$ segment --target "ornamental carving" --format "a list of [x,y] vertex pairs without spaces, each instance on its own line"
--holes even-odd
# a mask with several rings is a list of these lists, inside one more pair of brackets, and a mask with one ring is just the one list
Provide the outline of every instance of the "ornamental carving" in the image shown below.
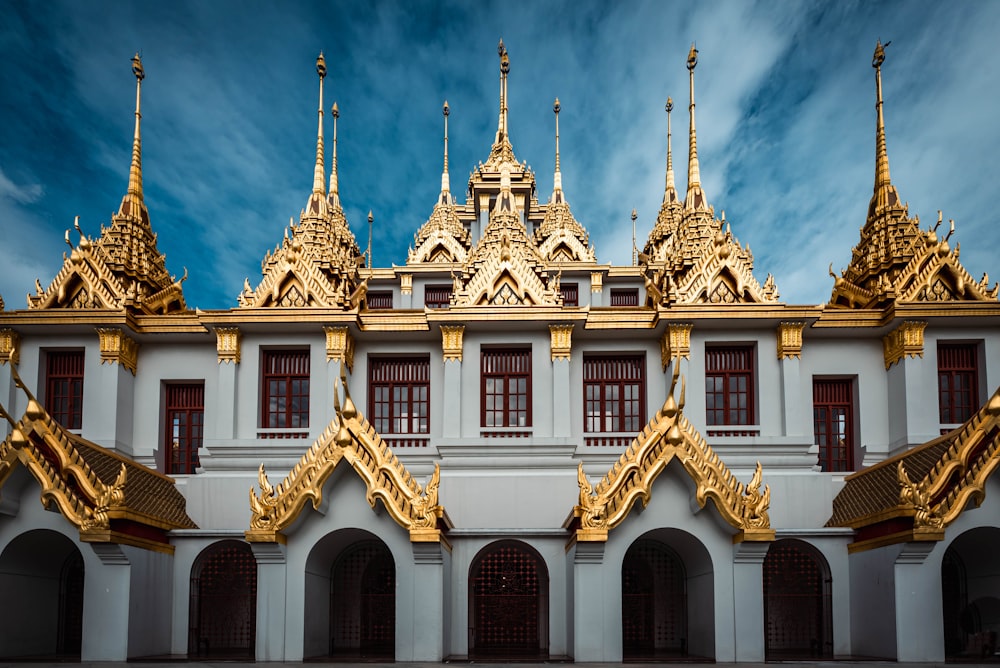
[[461,325],[441,325],[443,356],[443,362],[454,361],[461,362],[463,357],[463,338],[465,326]]
[[550,345],[551,361],[562,360],[570,361],[571,357],[571,347],[572,349],[571,337],[574,324],[554,324],[549,326],[551,341]]
[[10,363],[15,366],[19,363],[20,341],[19,333],[9,328],[0,329],[0,365]]
[[702,508],[710,497],[722,518],[738,531],[735,541],[769,541],[775,539],[769,520],[770,488],[765,484],[762,490],[762,468],[759,461],[749,483],[739,482],[683,414],[685,391],[682,381],[679,400],[673,398],[680,372],[675,366],[670,391],[663,405],[598,484],[594,486],[585,474],[582,461],[578,468],[579,499],[566,526],[574,532],[573,540],[580,542],[602,542],[607,540],[609,531],[624,521],[638,500],[644,508],[650,500],[655,480],[671,461],[676,459],[696,484],[695,500]]
[[796,358],[801,359],[801,354],[803,342],[803,336],[804,322],[781,322],[777,330],[777,357],[779,360],[787,358]]
[[883,348],[885,367],[887,371],[891,366],[905,357],[923,357],[924,347],[924,330],[927,323],[923,321],[904,321],[896,328],[883,337]]
[[328,362],[334,361],[338,361],[344,364],[350,372],[353,372],[355,345],[354,339],[347,326],[324,326],[324,330],[326,338],[326,357]]
[[258,481],[260,492],[250,489],[249,498],[252,516],[249,530],[244,534],[249,542],[275,543],[285,541],[283,531],[299,517],[308,501],[317,509],[322,502],[324,485],[341,461],[345,461],[366,484],[368,501],[374,510],[378,500],[398,524],[409,532],[411,542],[447,542],[443,535],[450,525],[443,508],[438,502],[440,471],[437,464],[425,488],[417,483],[377,432],[356,407],[350,395],[344,365],[337,385],[344,387],[343,406],[340,401],[340,387],[335,387],[334,396],[335,417],[280,484],[275,487],[270,483],[263,464],[259,468]]
[[672,323],[667,325],[666,330],[660,339],[661,361],[664,371],[673,360],[690,359],[690,336],[694,324],[682,323]]
[[238,327],[216,327],[215,331],[217,338],[217,351],[218,363],[230,363],[239,364],[241,360],[241,342],[242,334]]
[[120,328],[96,328],[99,336],[99,342],[101,363],[120,364],[135,376],[137,369],[137,359],[139,344],[125,334]]
[[413,279],[412,274],[400,274],[400,286],[402,295],[412,295]]
[[603,272],[599,271],[591,272],[591,293],[598,293],[602,292],[603,288]]

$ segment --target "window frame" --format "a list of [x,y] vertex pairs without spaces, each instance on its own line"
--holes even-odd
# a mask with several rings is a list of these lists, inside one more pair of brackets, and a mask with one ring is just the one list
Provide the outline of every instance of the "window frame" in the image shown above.
[[[584,432],[588,434],[627,433],[638,434],[646,423],[646,358],[644,352],[629,353],[585,353],[583,359],[583,408]],[[627,397],[626,387],[635,387],[635,397]],[[617,397],[608,397],[606,391],[612,388],[617,388]],[[599,395],[591,398],[591,388],[599,388]],[[609,413],[607,406],[611,401],[618,405]],[[636,371],[634,377],[628,377],[629,366]],[[598,404],[598,412],[592,415],[592,404]],[[630,413],[628,407],[634,404],[635,411]]]
[[640,305],[639,292],[639,288],[610,288],[609,304],[613,307],[637,307]]
[[[979,346],[977,342],[961,341],[937,341],[937,381],[939,420],[940,424],[955,425],[964,423],[973,416],[980,407],[979,368]],[[956,391],[954,381],[958,379],[964,379],[967,386]],[[944,382],[947,377],[952,383],[950,388],[944,388]],[[959,400],[963,395],[967,397],[964,406]],[[948,416],[957,419],[947,420]]]
[[[855,378],[833,377],[819,377],[813,376],[813,421],[814,443],[819,447],[818,462],[823,472],[850,472],[855,470],[856,426]],[[834,411],[838,409],[843,410],[843,427],[842,436],[844,443],[842,448],[836,447],[830,440],[837,418]],[[821,433],[827,437],[825,443],[821,441]],[[825,416],[820,417],[819,410],[825,410]],[[822,419],[823,430],[819,428]]]
[[394,295],[392,290],[369,290],[365,296],[365,305],[368,310],[393,310]]
[[579,284],[576,282],[560,283],[560,291],[563,301],[563,306],[571,307],[575,307],[579,306]]
[[[532,351],[530,347],[481,348],[481,405],[481,427],[485,429],[522,429],[532,427]],[[512,398],[524,396],[524,408],[519,404],[511,410],[510,403]],[[491,408],[490,397],[501,397],[499,408]],[[502,423],[490,422],[490,416],[502,415]],[[500,381],[503,385],[497,392],[495,382]],[[523,379],[523,392],[516,382]],[[514,392],[510,392],[512,380],[515,382]],[[519,422],[523,413],[524,423]]]
[[[370,422],[381,435],[410,436],[426,436],[430,434],[430,355],[409,356],[369,356],[368,361],[368,385],[369,391],[368,414]],[[396,415],[396,409],[404,403],[409,409],[405,416]],[[388,395],[385,401],[380,401],[378,394],[382,389],[386,390]],[[397,388],[407,395],[404,400],[398,401],[396,393]],[[388,415],[382,415],[379,408],[380,404],[388,407]],[[422,399],[414,396],[420,388],[424,391]],[[384,367],[388,372],[380,376],[380,367]],[[409,429],[398,429],[406,421]],[[423,404],[422,415],[415,407]],[[399,375],[399,371],[405,369],[405,373]]]
[[446,309],[450,307],[451,298],[453,293],[453,285],[439,285],[433,284],[424,286],[424,307],[431,309]]
[[[205,425],[204,416],[204,381],[166,381],[164,385],[164,462],[164,470],[169,475],[194,474],[200,465],[198,450],[203,445]],[[175,419],[182,416],[187,419],[179,427],[183,431],[181,443],[176,441],[178,426]]]
[[[261,349],[261,403],[260,426],[264,429],[286,429],[293,430],[308,429],[310,412],[310,389],[311,352],[309,348]],[[286,356],[286,363],[299,364],[298,370],[276,371],[269,371],[269,360],[276,359],[280,356]],[[273,394],[277,399],[284,399],[284,409],[269,411],[272,397],[272,389],[271,381],[285,382],[284,391]],[[304,388],[300,385],[296,393],[294,382],[305,380]],[[297,398],[299,400],[300,410],[293,410]],[[283,419],[273,421],[272,415],[276,417],[283,415]],[[299,423],[295,423],[296,415]],[[304,408],[301,402],[304,398]]]
[[[67,429],[74,430],[82,429],[82,421],[85,373],[85,349],[80,349],[45,350],[45,406],[48,413],[53,419]],[[66,406],[56,405],[64,401]]]
[[[706,425],[712,427],[721,426],[748,426],[756,424],[756,387],[757,381],[756,358],[756,344],[734,343],[709,344],[705,345],[705,377]],[[741,366],[727,366],[719,363],[718,368],[713,368],[713,358],[724,355],[745,357],[745,363]],[[732,407],[732,396],[746,395],[745,408]],[[745,388],[731,388],[730,380],[736,380],[746,378]],[[709,405],[710,397],[722,397],[722,406],[717,408]],[[709,388],[710,379],[722,379],[721,389]],[[745,421],[740,421],[739,412],[745,413]],[[734,420],[733,411],[738,413]],[[718,421],[720,413],[722,420]]]

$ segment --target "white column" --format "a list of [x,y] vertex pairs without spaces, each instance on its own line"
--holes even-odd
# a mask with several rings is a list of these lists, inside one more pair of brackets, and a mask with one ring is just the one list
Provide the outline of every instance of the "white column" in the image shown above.
[[[620,599],[618,606],[612,606],[610,601],[605,601],[604,564],[605,542],[578,542],[572,549],[573,580],[572,584],[573,600],[571,608],[574,658],[576,662],[609,661],[622,661],[621,616]],[[617,621],[609,607],[617,610]],[[620,583],[620,572],[617,577]]]
[[763,662],[765,652],[764,639],[763,576],[763,562],[771,542],[744,541],[733,546],[733,562],[735,658],[737,662]]
[[925,564],[926,557],[939,543],[935,542],[912,542],[903,544],[895,560],[895,593],[897,662],[944,662],[944,636],[942,618],[941,568],[928,569]]
[[250,543],[257,565],[258,572],[257,583],[256,636],[255,660],[260,662],[289,660],[285,653],[286,589],[286,547],[276,543]]
[[85,570],[83,630],[81,661],[124,661],[128,659],[128,642],[131,569],[129,560],[119,545],[110,543],[92,543],[91,547],[100,560],[101,568],[89,568]]
[[412,546],[414,559],[413,580],[413,600],[419,604],[419,610],[411,613],[397,614],[397,619],[412,618],[412,641],[409,647],[396,646],[396,659],[401,661],[440,662],[445,656],[444,642],[445,630],[445,547],[439,542],[413,542]]

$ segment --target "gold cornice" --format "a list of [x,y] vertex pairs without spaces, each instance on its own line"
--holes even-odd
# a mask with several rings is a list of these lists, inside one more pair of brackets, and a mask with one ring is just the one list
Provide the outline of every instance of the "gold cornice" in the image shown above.
[[19,364],[20,341],[20,335],[15,331],[8,328],[0,329],[0,366],[9,362],[13,365]]
[[591,293],[598,293],[602,292],[603,288],[603,279],[604,271],[592,271],[591,274]]
[[355,346],[354,339],[347,326],[325,326],[323,329],[326,335],[326,354],[327,362],[338,361],[345,365],[350,372],[353,373],[353,369]]
[[413,279],[413,275],[408,273],[399,274],[401,294],[406,295],[412,295]]
[[215,331],[217,339],[217,347],[218,363],[230,363],[239,364],[241,360],[241,342],[242,334],[239,328],[235,327],[216,327]]
[[423,310],[395,310],[382,312],[376,311],[369,311],[359,316],[359,328],[363,331],[430,331],[427,313]]
[[626,329],[653,329],[656,325],[658,315],[656,310],[641,307],[624,308],[620,307],[592,307],[587,313],[585,329],[589,330]]
[[463,339],[465,326],[461,325],[441,325],[442,338],[443,358],[444,362],[453,361],[462,362],[463,356]]
[[662,366],[665,371],[672,360],[681,358],[690,359],[690,335],[694,324],[686,323],[669,323],[660,340]]
[[128,336],[120,328],[96,328],[99,338],[99,343],[101,363],[120,364],[131,372],[134,376],[137,371],[137,357],[139,344]]
[[553,324],[549,326],[551,340],[550,345],[551,361],[562,360],[570,361],[571,357],[571,350],[572,346],[571,337],[574,324]]
[[899,326],[883,337],[883,348],[886,371],[894,364],[905,357],[923,357],[924,347],[924,330],[927,324],[925,321],[902,321]]
[[804,322],[783,322],[779,324],[776,332],[777,344],[777,357],[779,360],[787,358],[801,358],[803,339]]

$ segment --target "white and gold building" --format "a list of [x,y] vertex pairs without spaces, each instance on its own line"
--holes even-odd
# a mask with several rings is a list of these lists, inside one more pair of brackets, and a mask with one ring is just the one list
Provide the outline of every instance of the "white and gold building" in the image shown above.
[[702,658],[724,662],[862,656],[922,662],[993,654],[1000,625],[1000,454],[1000,312],[997,287],[967,274],[953,233],[912,218],[890,178],[881,95],[882,46],[876,48],[876,163],[873,195],[850,265],[833,276],[831,300],[820,307],[784,304],[772,277],[755,278],[752,253],[735,238],[740,225],[717,216],[699,176],[693,84],[698,51],[689,52],[689,138],[686,192],[676,188],[669,124],[664,199],[652,232],[632,266],[603,264],[562,187],[556,114],[554,190],[540,202],[534,173],[517,158],[507,129],[509,56],[501,42],[499,122],[487,159],[474,168],[462,203],[450,191],[445,103],[442,187],[403,264],[372,268],[344,217],[337,171],[335,104],[329,176],[322,99],[326,62],[318,58],[320,110],[313,186],[305,207],[229,310],[191,310],[159,251],[142,192],[139,95],[144,73],[138,57],[135,135],[128,187],[117,213],[97,237],[67,232],[70,250],[48,287],[38,281],[25,309],[0,312],[0,591],[19,604],[0,607],[0,657],[66,656],[111,661],[147,656],[239,657],[282,662],[314,657],[413,661],[570,658],[578,662]]

